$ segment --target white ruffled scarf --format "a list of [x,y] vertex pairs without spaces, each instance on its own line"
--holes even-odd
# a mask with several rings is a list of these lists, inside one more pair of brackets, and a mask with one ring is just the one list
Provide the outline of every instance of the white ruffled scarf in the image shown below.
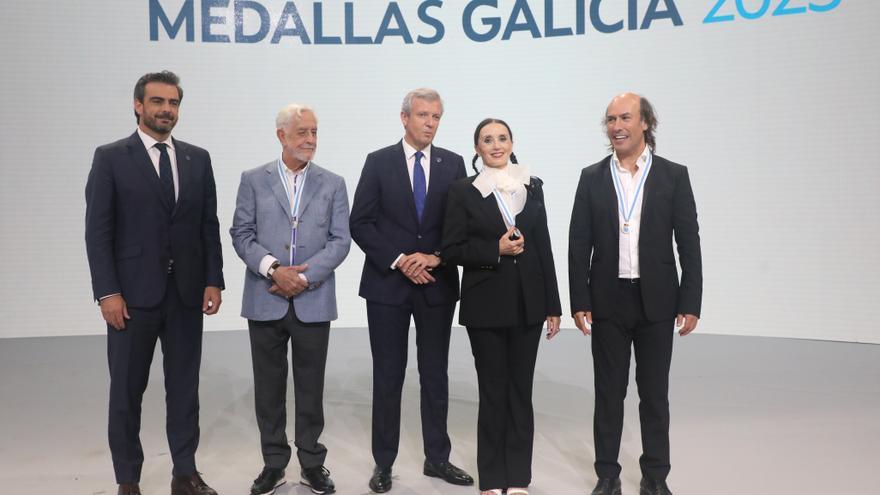
[[[493,189],[498,191],[514,218],[523,210],[526,202],[526,187],[530,182],[530,173],[528,168],[522,165],[509,163],[505,168],[484,167],[473,182],[473,185],[481,194],[485,198],[493,194]],[[499,209],[508,227],[512,226],[505,217],[499,202]]]

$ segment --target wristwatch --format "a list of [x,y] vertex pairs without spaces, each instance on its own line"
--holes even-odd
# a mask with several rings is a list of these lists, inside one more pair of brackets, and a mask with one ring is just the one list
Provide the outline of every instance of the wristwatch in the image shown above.
[[280,262],[276,260],[267,270],[267,278],[271,280],[275,271],[281,266]]

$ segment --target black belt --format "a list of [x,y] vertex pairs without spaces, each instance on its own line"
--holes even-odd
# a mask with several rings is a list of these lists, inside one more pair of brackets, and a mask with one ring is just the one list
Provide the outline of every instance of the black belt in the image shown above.
[[638,285],[640,282],[640,278],[620,278],[618,279],[620,284],[631,285]]

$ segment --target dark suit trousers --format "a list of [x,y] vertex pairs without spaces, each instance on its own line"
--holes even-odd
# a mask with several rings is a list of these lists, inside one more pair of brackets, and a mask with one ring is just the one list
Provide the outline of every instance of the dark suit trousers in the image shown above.
[[534,431],[534,418],[532,402],[532,386],[542,324],[509,328],[467,328],[478,377],[479,397],[477,456],[480,490],[511,487],[527,487],[531,482],[531,471]]
[[421,418],[425,458],[433,463],[448,461],[452,445],[447,432],[448,386],[447,366],[451,328],[455,303],[436,306],[428,305],[421,290],[412,290],[410,300],[399,306],[385,305],[367,301],[367,310],[373,367],[372,452],[377,466],[383,468],[392,467],[398,452],[400,433],[401,398],[407,362],[410,317],[415,321],[418,367],[420,380]]
[[288,312],[282,320],[270,321],[248,320],[254,378],[256,416],[260,435],[262,453],[265,467],[286,469],[292,454],[286,434],[286,398],[288,366],[287,354],[288,342],[291,348],[295,409],[295,444],[301,468],[309,468],[323,465],[327,454],[327,448],[318,441],[324,427],[323,394],[326,362],[329,338],[330,322],[305,323],[297,319],[292,303]]
[[640,465],[643,476],[664,481],[670,470],[669,426],[670,422],[668,394],[670,369],[674,331],[674,319],[653,322],[646,320],[639,285],[621,280],[613,318],[596,319],[592,328],[592,351],[595,381],[594,437],[596,454],[595,470],[598,476],[604,478],[617,478],[622,470],[618,460],[623,424],[624,404],[629,378],[631,348],[635,350],[636,366],[636,382],[640,399],[639,408],[643,454],[640,458]]
[[200,308],[183,306],[172,274],[168,279],[165,296],[159,306],[154,308],[128,308],[131,319],[125,322],[126,328],[119,332],[108,325],[108,359],[110,372],[109,441],[117,483],[139,483],[144,456],[139,436],[142,398],[148,382],[150,367],[157,339],[161,342],[166,395],[166,431],[173,464],[173,476],[190,475],[196,471],[195,454],[199,441],[199,407],[198,392],[203,322]]

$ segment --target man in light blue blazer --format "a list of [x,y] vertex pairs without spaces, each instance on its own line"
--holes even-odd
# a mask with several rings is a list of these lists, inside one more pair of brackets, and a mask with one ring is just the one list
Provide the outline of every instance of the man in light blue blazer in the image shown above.
[[251,495],[272,494],[285,480],[285,470],[292,454],[286,435],[287,344],[291,345],[295,403],[295,443],[301,468],[301,483],[310,487],[313,494],[334,493],[335,487],[324,464],[327,448],[317,441],[324,427],[323,388],[330,322],[337,318],[334,271],[346,257],[350,248],[349,211],[346,187],[342,177],[320,167],[311,161],[317,147],[317,120],[314,110],[302,105],[292,103],[281,110],[276,119],[276,133],[282,148],[281,158],[242,173],[231,234],[235,251],[247,266],[242,304],[242,316],[248,319],[255,387],[255,409],[260,434],[264,467],[251,488]]

